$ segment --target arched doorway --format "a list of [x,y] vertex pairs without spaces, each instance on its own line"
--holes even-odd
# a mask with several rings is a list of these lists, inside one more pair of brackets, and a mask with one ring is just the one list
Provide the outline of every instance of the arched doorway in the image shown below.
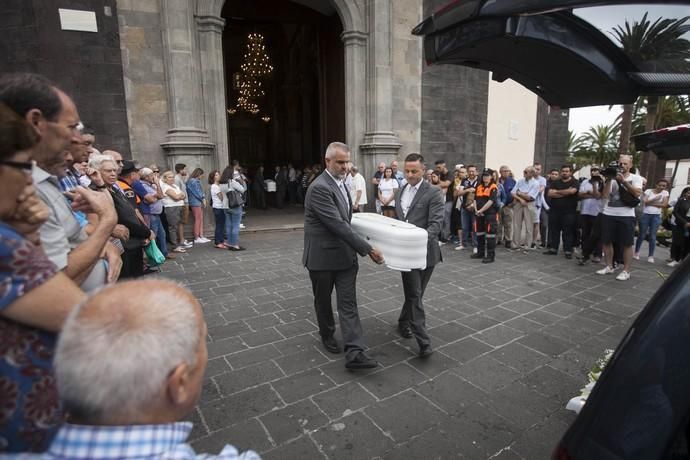
[[[318,163],[325,147],[331,141],[345,139],[345,69],[344,48],[341,36],[343,28],[335,6],[326,1],[255,0],[251,2],[229,0],[224,3],[221,15],[226,20],[223,35],[223,51],[228,115],[227,119],[228,157],[238,160],[252,172],[261,164],[270,172],[277,165],[291,163],[297,167]],[[238,107],[241,80],[247,75],[240,68],[246,57],[249,34],[260,34],[274,71],[261,79],[263,96],[256,97],[257,110],[251,112]]]

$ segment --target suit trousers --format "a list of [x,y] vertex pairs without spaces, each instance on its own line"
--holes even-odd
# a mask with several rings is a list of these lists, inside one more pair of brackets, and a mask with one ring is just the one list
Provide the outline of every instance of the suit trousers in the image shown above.
[[356,265],[346,270],[324,271],[309,271],[314,297],[314,303],[320,335],[324,337],[332,337],[335,332],[335,325],[331,302],[331,296],[334,286],[336,290],[337,309],[344,346],[345,356],[348,361],[354,358],[357,353],[364,350],[363,332],[359,316],[356,299],[356,281],[358,266]]
[[426,331],[425,314],[423,304],[423,296],[434,269],[434,265],[423,270],[414,269],[408,272],[401,272],[405,300],[398,320],[400,325],[410,324],[409,325],[420,347],[430,344],[430,339]]
[[[523,245],[529,248],[533,242],[533,227],[535,216],[535,202],[528,202],[526,207],[519,203],[516,203],[513,208],[513,247]],[[523,237],[523,230],[525,236]]]

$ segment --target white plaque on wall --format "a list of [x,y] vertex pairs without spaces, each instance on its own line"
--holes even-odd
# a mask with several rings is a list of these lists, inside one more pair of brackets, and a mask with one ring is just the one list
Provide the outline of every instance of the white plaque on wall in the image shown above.
[[63,30],[81,31],[90,32],[98,32],[96,16],[95,11],[90,11],[67,9],[59,8],[59,12],[61,28]]
[[519,130],[520,126],[518,121],[512,120],[510,121],[509,132],[509,139],[513,140],[517,140],[519,137]]

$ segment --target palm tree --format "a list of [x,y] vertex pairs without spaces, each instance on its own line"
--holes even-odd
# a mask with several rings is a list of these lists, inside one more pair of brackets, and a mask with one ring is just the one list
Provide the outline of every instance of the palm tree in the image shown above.
[[582,166],[588,163],[603,165],[607,164],[611,161],[616,159],[617,155],[617,149],[618,131],[614,123],[613,125],[599,125],[592,127],[587,131],[579,136],[575,142],[578,148],[571,151],[571,157],[578,166]]
[[[639,22],[635,21],[631,24],[626,20],[624,26],[617,26],[612,30],[612,34],[627,55],[640,71],[655,72],[686,72],[690,70],[690,42],[681,36],[690,30],[690,24],[686,24],[690,16],[677,19],[666,19],[658,18],[653,23],[649,21],[646,12]],[[625,104],[622,117],[619,153],[628,153],[633,115],[633,106]],[[647,131],[653,130],[658,104],[658,96],[647,96],[647,117],[645,127]]]

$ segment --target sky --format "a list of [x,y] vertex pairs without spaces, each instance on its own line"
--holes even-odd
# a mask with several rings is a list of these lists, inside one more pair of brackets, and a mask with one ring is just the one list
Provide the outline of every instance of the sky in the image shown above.
[[[652,22],[659,17],[668,18],[679,18],[690,15],[690,5],[665,5],[661,6],[647,5],[613,6],[596,7],[574,10],[574,14],[579,15],[606,33],[612,30],[614,26],[624,24],[626,20],[630,23],[640,20],[645,12],[648,12],[648,18]],[[613,106],[609,111],[609,106],[584,107],[570,110],[569,129],[579,134],[586,131],[591,127],[601,124],[610,125],[622,111],[622,106]]]

